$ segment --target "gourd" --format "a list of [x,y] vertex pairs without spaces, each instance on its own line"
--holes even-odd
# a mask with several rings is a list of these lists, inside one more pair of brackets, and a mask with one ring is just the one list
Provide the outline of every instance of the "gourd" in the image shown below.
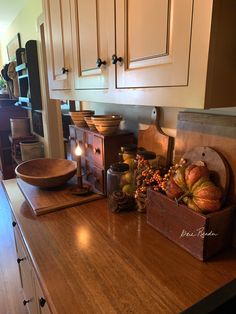
[[195,211],[205,213],[213,212],[219,210],[221,206],[221,202],[222,194],[221,189],[214,184],[209,178],[210,174],[209,170],[206,166],[190,165],[188,166],[182,166],[177,169],[172,177],[171,176],[167,183],[166,193],[168,197],[174,199],[178,202],[182,200],[187,206]]

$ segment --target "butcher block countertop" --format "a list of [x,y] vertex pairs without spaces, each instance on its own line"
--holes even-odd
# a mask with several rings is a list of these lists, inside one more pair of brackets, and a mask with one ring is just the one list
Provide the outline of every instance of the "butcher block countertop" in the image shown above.
[[134,212],[115,214],[108,211],[106,198],[99,200],[36,217],[24,198],[14,179],[7,181],[8,195],[14,215],[30,254],[36,272],[43,289],[49,305],[53,312],[61,314],[89,313],[179,313],[184,310],[188,313],[207,313],[215,305],[219,304],[231,296],[233,286],[235,290],[236,264],[236,250],[230,249],[218,255],[207,262],[200,262],[156,231],[146,223],[146,215]]

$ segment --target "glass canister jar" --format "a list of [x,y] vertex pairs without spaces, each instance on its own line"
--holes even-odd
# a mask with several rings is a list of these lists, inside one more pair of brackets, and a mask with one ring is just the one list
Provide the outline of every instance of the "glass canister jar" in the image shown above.
[[135,188],[132,182],[130,182],[130,177],[129,166],[125,163],[119,162],[111,165],[107,172],[107,185],[108,207],[109,209],[114,212],[126,211],[134,209],[135,205],[134,196]]
[[133,167],[134,169],[135,164],[135,162],[137,151],[137,145],[135,144],[128,144],[123,146],[122,145],[120,155],[122,160],[121,161],[128,164],[130,168],[131,171]]

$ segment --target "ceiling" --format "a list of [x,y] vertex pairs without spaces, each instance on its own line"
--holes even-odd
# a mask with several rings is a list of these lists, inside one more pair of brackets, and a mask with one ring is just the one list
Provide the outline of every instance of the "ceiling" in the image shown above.
[[25,3],[29,0],[0,0],[0,36],[5,32],[8,27],[13,21],[17,15],[21,10],[24,7]]

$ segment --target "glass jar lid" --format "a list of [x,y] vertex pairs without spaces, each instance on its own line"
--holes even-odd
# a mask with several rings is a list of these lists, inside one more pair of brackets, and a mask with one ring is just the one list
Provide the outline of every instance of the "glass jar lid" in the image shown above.
[[156,158],[156,153],[151,151],[141,150],[143,151],[139,151],[138,150],[137,155],[144,158],[144,160],[151,160]]
[[111,170],[117,172],[124,172],[129,170],[129,165],[125,163],[119,162],[115,162],[117,163],[113,163],[110,167]]
[[124,153],[136,153],[137,149],[137,145],[135,144],[128,144],[121,147],[121,152]]

